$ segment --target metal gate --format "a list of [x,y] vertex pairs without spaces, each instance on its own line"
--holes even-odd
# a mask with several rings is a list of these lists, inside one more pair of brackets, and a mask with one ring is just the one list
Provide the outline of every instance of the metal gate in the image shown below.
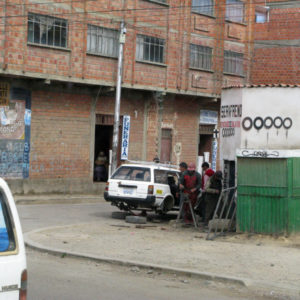
[[223,235],[225,231],[235,231],[235,224],[237,204],[236,199],[237,191],[237,187],[226,188],[228,189],[223,189],[218,200],[216,208],[212,219],[209,223],[209,227],[207,236],[205,240],[212,240],[218,236]]

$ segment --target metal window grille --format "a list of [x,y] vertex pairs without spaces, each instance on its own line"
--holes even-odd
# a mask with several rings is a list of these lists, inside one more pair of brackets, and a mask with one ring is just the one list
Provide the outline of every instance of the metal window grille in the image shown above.
[[243,55],[244,54],[235,52],[229,51],[224,51],[224,72],[238,75],[243,75]]
[[165,57],[164,59],[165,47],[165,40],[159,38],[141,35],[138,35],[137,38],[136,54],[137,60],[147,61],[159,63],[164,63]]
[[110,29],[102,27],[92,25],[88,25],[87,46],[87,52],[99,54],[107,56],[117,57],[118,55],[119,43],[119,32],[118,30]]
[[240,23],[244,22],[244,2],[239,0],[226,0],[226,19],[232,21],[236,22],[240,22]]
[[194,68],[198,68],[207,70],[211,70],[212,66],[212,48],[209,47],[192,44],[190,46],[190,67]]
[[66,48],[67,46],[68,24],[67,20],[38,14],[28,13],[28,42],[44,45],[60,47]]
[[209,15],[214,15],[214,0],[192,0],[192,11],[195,12],[204,14]]

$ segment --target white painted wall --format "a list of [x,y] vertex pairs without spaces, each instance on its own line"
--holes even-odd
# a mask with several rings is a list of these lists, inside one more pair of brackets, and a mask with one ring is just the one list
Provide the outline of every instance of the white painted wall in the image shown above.
[[[284,119],[289,116],[292,119],[293,123],[292,127],[287,130],[283,128],[277,129],[274,126],[269,129],[263,128],[259,130],[253,128],[247,131],[243,129],[241,131],[241,148],[252,149],[300,149],[300,88],[294,88],[288,87],[284,88],[270,87],[260,87],[258,88],[243,88],[242,99],[243,108],[242,119],[249,117],[253,120],[257,117],[265,118],[268,116],[272,117],[273,119],[278,116]],[[240,94],[236,89],[233,89],[233,93]]]
[[[228,89],[223,90],[221,97],[221,102],[220,125],[220,160],[222,165],[224,160],[235,160],[236,154],[236,149],[240,148],[241,144],[241,130],[240,126],[241,122],[241,117],[234,113],[226,113],[225,109],[235,109],[234,105],[235,106],[242,106],[243,92],[245,90],[238,88]],[[229,136],[225,133],[229,131],[228,128],[234,128],[234,134]],[[223,170],[223,164],[222,167]]]
[[[222,167],[224,160],[236,160],[236,149],[253,149],[270,150],[274,149],[281,150],[291,150],[300,149],[300,88],[296,88],[288,87],[284,88],[278,87],[259,87],[255,88],[240,88],[224,89],[222,93],[221,100],[220,129],[220,156]],[[287,130],[284,128],[276,129],[273,124],[271,129],[264,128],[257,130],[253,127],[247,131],[242,128],[242,122],[244,118],[249,117],[254,121],[255,117],[260,117],[264,119],[269,116],[273,119],[278,116],[284,119],[288,117],[292,119],[293,124],[291,128]],[[223,108],[232,105],[242,105],[242,116],[228,115],[222,113]],[[231,136],[223,136],[223,129],[235,126],[235,133]]]

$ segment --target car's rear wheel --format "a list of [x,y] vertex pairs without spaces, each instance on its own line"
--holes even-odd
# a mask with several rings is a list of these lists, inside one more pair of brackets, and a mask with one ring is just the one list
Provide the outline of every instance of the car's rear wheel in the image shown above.
[[162,213],[164,213],[164,214],[171,210],[173,208],[174,204],[174,199],[171,197],[166,197],[168,198],[164,199],[163,204],[162,202],[161,209]]

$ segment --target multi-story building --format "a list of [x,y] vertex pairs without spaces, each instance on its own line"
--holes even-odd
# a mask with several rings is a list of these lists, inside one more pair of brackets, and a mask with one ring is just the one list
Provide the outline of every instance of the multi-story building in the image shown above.
[[253,84],[300,84],[300,1],[281,1],[268,0],[266,1],[257,1],[255,22],[254,29],[254,52],[251,76],[251,80]]
[[252,28],[249,24],[254,12],[252,1],[232,0],[113,0],[63,0],[51,1],[25,0],[21,1],[7,0],[0,7],[1,25],[0,40],[1,109],[0,144],[0,177],[11,178],[10,183],[15,192],[77,192],[96,191],[100,185],[93,183],[94,163],[99,152],[104,151],[106,156],[111,148],[119,40],[120,21],[124,20],[127,31],[124,52],[121,106],[121,117],[130,115],[129,160],[152,160],[155,156],[174,163],[196,161],[198,156],[211,151],[212,133],[217,121],[215,112],[219,111],[219,101],[222,85],[238,85],[246,83],[250,77],[249,65],[252,48]]

